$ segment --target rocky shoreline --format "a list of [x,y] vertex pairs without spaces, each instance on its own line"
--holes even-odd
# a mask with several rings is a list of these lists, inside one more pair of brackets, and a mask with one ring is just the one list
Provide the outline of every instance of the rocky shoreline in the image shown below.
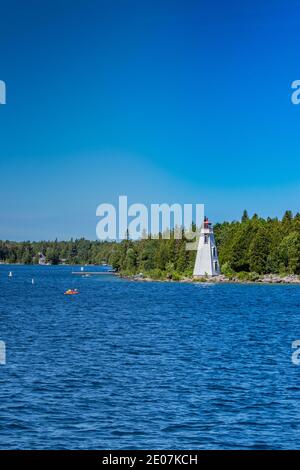
[[191,283],[209,283],[213,284],[226,283],[251,284],[300,284],[300,276],[296,275],[289,275],[281,276],[277,274],[268,274],[260,276],[252,280],[248,279],[241,279],[236,276],[228,277],[224,275],[220,275],[211,277],[189,278],[185,278],[178,280],[174,280],[170,278],[160,279],[156,279],[149,277],[145,276],[141,274],[129,276],[125,275],[120,274],[117,274],[122,278],[133,281],[142,282],[168,282]]

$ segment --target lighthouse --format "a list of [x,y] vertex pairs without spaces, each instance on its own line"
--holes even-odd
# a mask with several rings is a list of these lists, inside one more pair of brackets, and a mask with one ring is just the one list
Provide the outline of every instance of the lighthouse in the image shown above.
[[216,245],[214,236],[212,223],[205,216],[204,222],[201,228],[200,233],[197,252],[193,275],[194,277],[211,276],[215,276],[220,274],[220,269]]

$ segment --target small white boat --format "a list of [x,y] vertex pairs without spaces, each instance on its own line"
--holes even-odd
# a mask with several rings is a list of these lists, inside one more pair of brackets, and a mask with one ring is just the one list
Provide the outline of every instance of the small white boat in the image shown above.
[[10,271],[8,276],[11,277],[13,277],[12,271]]

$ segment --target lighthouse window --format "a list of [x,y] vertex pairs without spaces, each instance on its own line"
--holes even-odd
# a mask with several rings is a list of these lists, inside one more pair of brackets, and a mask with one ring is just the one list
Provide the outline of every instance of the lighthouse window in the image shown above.
[[216,249],[214,246],[212,251],[213,253],[213,257],[217,256],[216,255]]
[[206,234],[204,237],[204,243],[207,244],[208,242],[208,237]]
[[215,269],[217,272],[218,268],[218,263],[216,260],[215,265]]

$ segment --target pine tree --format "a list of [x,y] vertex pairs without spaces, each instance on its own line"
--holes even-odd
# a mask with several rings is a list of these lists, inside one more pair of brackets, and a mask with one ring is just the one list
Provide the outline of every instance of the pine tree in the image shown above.
[[243,213],[241,220],[242,224],[243,223],[249,220],[249,218],[247,210],[244,210]]
[[268,258],[269,252],[269,247],[270,243],[268,238],[268,234],[266,228],[262,225],[257,231],[251,243],[249,252],[250,270],[259,274],[262,274],[266,272],[266,266]]

